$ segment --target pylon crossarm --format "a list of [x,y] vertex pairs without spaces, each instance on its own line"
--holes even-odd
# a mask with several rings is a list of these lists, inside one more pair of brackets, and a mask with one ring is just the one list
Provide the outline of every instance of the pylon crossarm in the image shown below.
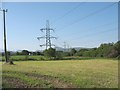
[[52,37],[49,38],[53,38],[57,39],[57,37],[50,36]]
[[39,40],[43,38],[47,38],[45,37],[37,37],[38,41]]
[[8,9],[4,9],[0,8],[0,11],[3,11],[8,12]]
[[53,30],[54,32],[54,29],[50,28],[47,30]]
[[43,44],[41,45],[40,46],[40,47],[45,46],[47,45]]
[[43,32],[43,30],[46,30],[46,28],[41,28],[43,29],[39,29]]
[[56,46],[53,44],[51,44],[51,46]]

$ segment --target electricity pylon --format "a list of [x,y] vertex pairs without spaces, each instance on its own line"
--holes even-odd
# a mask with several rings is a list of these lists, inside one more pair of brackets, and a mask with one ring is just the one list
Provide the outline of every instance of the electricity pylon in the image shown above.
[[45,39],[45,44],[40,45],[40,47],[45,46],[46,46],[46,49],[51,48],[51,46],[55,46],[55,45],[51,43],[51,39],[54,38],[56,39],[57,38],[50,35],[50,31],[54,31],[54,29],[50,28],[49,21],[47,19],[46,24],[46,28],[39,29],[43,32],[44,30],[46,34],[46,35],[42,37],[37,37],[38,40],[43,39]]

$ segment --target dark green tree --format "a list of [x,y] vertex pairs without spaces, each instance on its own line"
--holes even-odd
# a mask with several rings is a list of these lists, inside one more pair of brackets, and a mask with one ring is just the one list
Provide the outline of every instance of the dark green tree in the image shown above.
[[88,51],[88,49],[80,49],[76,54],[76,55],[81,56],[83,56],[84,52]]
[[56,55],[56,50],[53,48],[48,48],[50,49],[46,49],[44,52],[44,56],[50,59],[55,59]]
[[70,52],[71,57],[72,56],[75,55],[76,51],[77,52],[73,47]]
[[29,51],[27,50],[22,50],[22,55],[29,55]]

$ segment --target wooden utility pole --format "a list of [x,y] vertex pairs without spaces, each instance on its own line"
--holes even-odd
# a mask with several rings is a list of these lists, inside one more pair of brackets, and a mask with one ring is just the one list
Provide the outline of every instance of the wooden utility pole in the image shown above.
[[4,28],[4,47],[5,57],[5,61],[7,64],[8,60],[7,50],[6,41],[6,27],[5,18],[5,14],[7,11],[7,9],[2,9],[4,10],[0,10],[1,11],[3,11],[3,16]]
[[3,10],[3,14],[4,24],[4,44],[5,56],[5,61],[7,64],[8,60],[7,52],[6,39],[6,27],[5,18],[5,14],[7,11],[8,10]]

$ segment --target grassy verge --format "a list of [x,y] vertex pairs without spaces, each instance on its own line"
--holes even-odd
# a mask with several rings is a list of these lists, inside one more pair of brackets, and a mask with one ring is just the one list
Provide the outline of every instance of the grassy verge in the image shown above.
[[[43,56],[38,55],[34,56],[24,55],[14,55],[16,56],[12,56],[8,59],[14,61],[52,61],[54,60],[49,60]],[[109,60],[118,60],[115,58],[108,58],[94,57],[86,57],[72,56],[66,56],[68,57],[63,57],[62,61],[63,60],[99,60],[97,59],[103,60],[101,59],[106,60],[104,59]],[[4,55],[2,58],[2,61],[6,60],[5,59]]]

